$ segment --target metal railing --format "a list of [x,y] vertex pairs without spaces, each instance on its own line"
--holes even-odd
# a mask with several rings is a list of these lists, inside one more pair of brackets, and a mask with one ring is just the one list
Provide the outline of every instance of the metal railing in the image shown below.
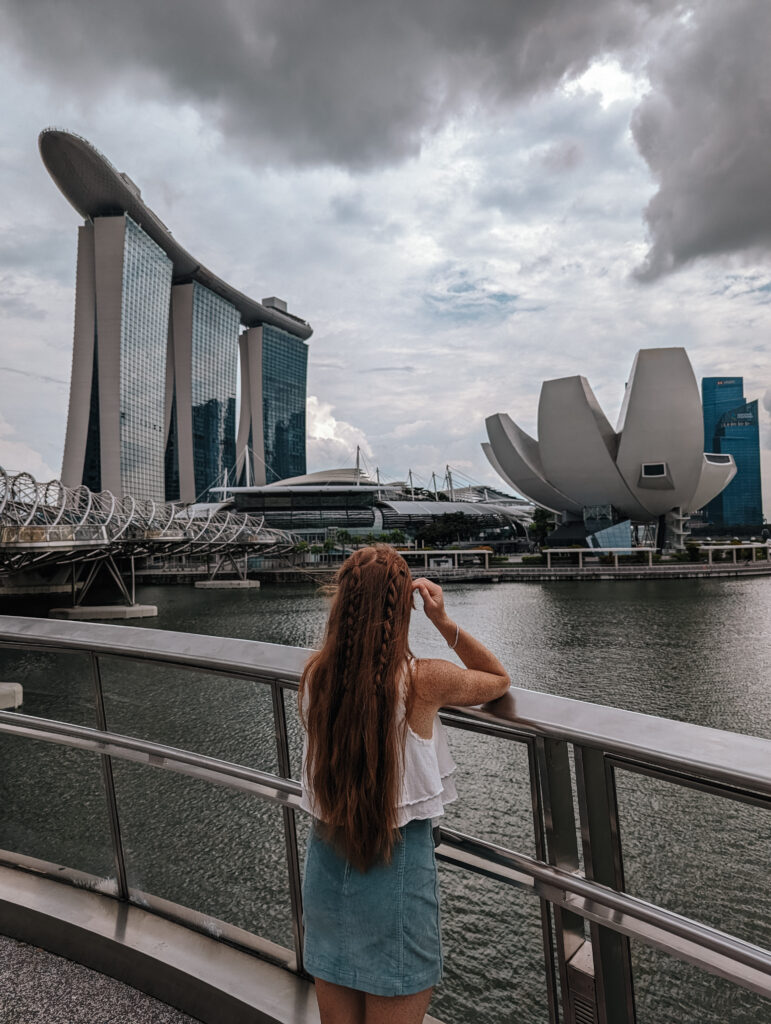
[[[535,857],[442,827],[437,856],[443,861],[533,893],[539,901],[550,1021],[634,1024],[635,1016],[630,939],[635,939],[764,996],[771,997],[771,952],[742,938],[625,893],[616,792],[616,772],[622,769],[771,810],[771,741],[515,688],[488,709],[446,709],[441,716],[448,726],[520,743],[527,750]],[[114,895],[202,929],[200,914],[129,886],[112,770],[113,759],[131,761],[241,790],[281,808],[294,942],[292,951],[220,921],[217,932],[227,940],[248,947],[301,974],[303,969],[301,878],[296,825],[300,788],[292,776],[284,693],[295,690],[308,650],[249,641],[124,627],[0,616],[0,648],[50,652],[83,652],[90,661],[97,729],[9,712],[0,712],[0,733],[92,752],[101,759],[115,870]],[[107,728],[100,664],[105,657],[192,670],[260,682],[270,689],[278,768],[277,775],[141,738],[112,733]],[[83,884],[84,875],[73,865],[47,865],[14,851],[0,851],[0,862]],[[579,827],[584,869],[579,857]]]

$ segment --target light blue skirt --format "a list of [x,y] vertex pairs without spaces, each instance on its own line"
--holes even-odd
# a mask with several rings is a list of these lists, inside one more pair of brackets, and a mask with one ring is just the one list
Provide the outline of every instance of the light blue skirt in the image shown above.
[[307,849],[303,886],[305,941],[304,950],[305,968],[311,975],[329,982],[381,996],[408,995],[427,989],[442,980],[442,961],[438,880],[431,820],[413,821],[400,829],[401,839],[394,847],[390,864],[379,863],[364,873],[359,872],[312,828]]

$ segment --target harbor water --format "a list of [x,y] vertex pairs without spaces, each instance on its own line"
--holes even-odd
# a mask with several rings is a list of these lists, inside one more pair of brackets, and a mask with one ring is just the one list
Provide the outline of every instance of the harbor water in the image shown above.
[[[771,578],[742,580],[687,580],[451,586],[445,589],[449,613],[493,649],[509,669],[514,685],[737,732],[771,737]],[[130,885],[292,946],[280,812],[240,793],[146,767],[115,762],[115,776]],[[626,887],[631,893],[766,946],[771,945],[771,890],[768,867],[771,844],[771,814],[761,809],[619,770],[617,780]],[[430,1011],[448,1024],[547,1024],[539,904],[531,895],[443,865],[440,869],[446,971]],[[103,677],[108,728],[276,771],[270,695],[258,684],[104,658]],[[4,736],[0,750],[0,846],[108,877],[112,869],[99,766],[93,755]],[[159,606],[159,617],[136,625],[310,647],[321,642],[327,604],[313,588],[265,588],[259,591],[204,591],[181,587],[139,587],[137,600]],[[464,832],[534,855],[526,749],[519,743],[451,730],[450,740],[459,771],[460,801],[449,809],[448,823]],[[632,945],[639,1024],[771,1024],[771,1002],[636,943]],[[86,657],[0,652],[0,677],[25,684],[24,712],[95,726],[90,672]],[[419,608],[413,616],[411,643],[416,656],[452,657]],[[295,765],[299,763],[299,726],[289,697]]]

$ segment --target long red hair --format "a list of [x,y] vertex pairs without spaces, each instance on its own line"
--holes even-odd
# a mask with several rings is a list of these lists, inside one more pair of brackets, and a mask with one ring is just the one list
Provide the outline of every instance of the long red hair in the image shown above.
[[307,733],[307,774],[324,831],[353,865],[362,872],[379,860],[389,860],[397,835],[397,805],[401,785],[406,716],[399,714],[399,701],[409,698],[410,688],[404,674],[410,672],[409,625],[412,606],[412,578],[406,562],[392,547],[380,545],[356,550],[339,568],[323,646],[309,658],[302,674],[299,691],[300,714]]

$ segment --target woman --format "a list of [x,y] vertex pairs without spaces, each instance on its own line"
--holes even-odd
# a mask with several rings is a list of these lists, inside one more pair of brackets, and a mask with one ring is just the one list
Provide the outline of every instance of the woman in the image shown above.
[[[508,674],[494,655],[447,616],[440,586],[425,579],[413,580],[406,562],[392,547],[378,546],[357,550],[341,565],[322,649],[310,656],[301,678],[299,700],[305,735],[302,806],[314,816],[304,875],[305,965],[314,976],[322,1024],[415,1024],[423,1020],[433,988],[442,975],[437,875],[431,820],[443,814],[443,805],[456,797],[453,775],[455,768],[437,712],[443,704],[472,705],[501,697],[509,688]],[[419,592],[427,616],[467,668],[439,659],[413,659],[407,642],[414,590]]]

